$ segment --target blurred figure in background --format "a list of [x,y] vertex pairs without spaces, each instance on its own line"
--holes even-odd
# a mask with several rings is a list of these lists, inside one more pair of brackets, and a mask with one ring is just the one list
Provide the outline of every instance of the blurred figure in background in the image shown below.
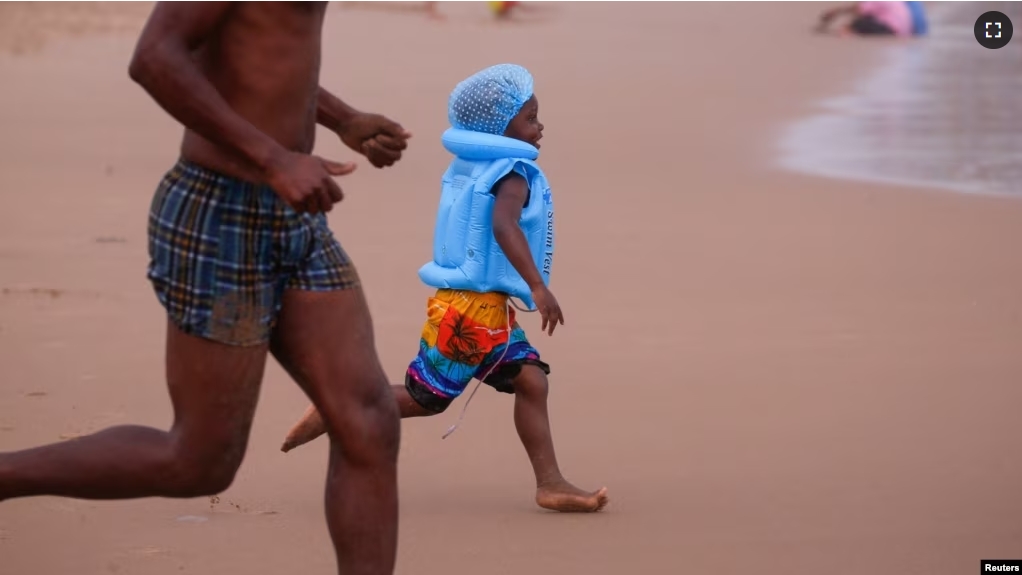
[[437,2],[433,1],[425,2],[426,13],[429,18],[435,20],[442,21],[446,20],[446,17],[438,11],[436,6]]
[[928,22],[926,18],[923,2],[915,0],[905,2],[909,9],[913,20],[913,34],[917,36],[922,36],[928,34]]
[[512,9],[519,3],[515,1],[489,1],[488,4],[491,10],[498,19],[505,19],[510,17]]
[[[492,2],[487,2],[491,11],[500,19],[509,18],[512,7],[518,2]],[[445,16],[439,12],[436,1],[425,2],[425,9],[427,16],[431,19],[441,21],[447,20]]]
[[842,16],[851,16],[851,22],[838,30],[838,35],[883,36],[911,36],[917,34],[917,23],[921,21],[925,30],[925,20],[921,20],[922,14],[922,6],[910,7],[909,2],[893,1],[880,1],[876,2],[859,2],[829,9],[821,15],[817,31],[823,33],[828,32],[833,21]]

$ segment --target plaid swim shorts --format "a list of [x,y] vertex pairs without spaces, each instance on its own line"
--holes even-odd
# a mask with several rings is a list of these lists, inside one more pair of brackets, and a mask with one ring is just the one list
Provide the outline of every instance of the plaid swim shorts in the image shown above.
[[282,201],[270,187],[231,178],[182,159],[162,179],[152,200],[148,228],[149,266],[147,276],[172,322],[185,333],[231,345],[255,345],[268,341],[278,314],[285,289],[324,291],[352,289],[360,285],[356,269],[328,227],[325,214],[299,214]]

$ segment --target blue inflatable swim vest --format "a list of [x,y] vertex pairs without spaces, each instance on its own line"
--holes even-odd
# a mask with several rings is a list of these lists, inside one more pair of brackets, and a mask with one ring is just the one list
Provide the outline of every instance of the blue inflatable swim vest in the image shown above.
[[913,25],[913,34],[919,36],[928,34],[928,25],[922,1],[907,1],[906,3],[911,13]]
[[492,220],[492,212],[495,200],[492,190],[494,184],[513,170],[525,178],[529,186],[529,196],[523,209],[519,223],[528,242],[533,259],[545,284],[549,285],[554,247],[553,207],[551,191],[545,176],[534,160],[538,157],[538,149],[528,143],[502,136],[451,128],[443,134],[442,144],[455,157],[444,174],[434,233],[433,260],[419,269],[419,277],[425,284],[435,288],[461,289],[479,292],[503,292],[519,299],[531,310],[536,309],[528,285],[507,258],[494,238]]

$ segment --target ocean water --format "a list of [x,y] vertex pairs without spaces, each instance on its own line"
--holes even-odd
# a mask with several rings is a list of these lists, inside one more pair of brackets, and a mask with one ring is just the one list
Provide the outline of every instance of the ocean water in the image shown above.
[[[862,78],[849,93],[820,103],[820,112],[790,125],[779,140],[779,164],[785,169],[821,176],[980,194],[1022,196],[1022,2],[929,2],[930,35],[907,42],[891,42],[882,65]],[[1015,28],[1009,45],[995,51],[981,47],[974,37],[973,26],[980,14],[993,9],[1008,15]],[[872,41],[868,39],[848,38],[841,41]]]

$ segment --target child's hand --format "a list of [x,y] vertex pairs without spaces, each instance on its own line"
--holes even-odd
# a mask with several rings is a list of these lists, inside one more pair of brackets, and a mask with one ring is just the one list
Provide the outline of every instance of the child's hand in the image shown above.
[[548,335],[552,335],[557,324],[564,325],[564,320],[562,312],[556,299],[550,290],[545,286],[533,290],[532,295],[534,301],[542,318],[542,330],[548,332]]

